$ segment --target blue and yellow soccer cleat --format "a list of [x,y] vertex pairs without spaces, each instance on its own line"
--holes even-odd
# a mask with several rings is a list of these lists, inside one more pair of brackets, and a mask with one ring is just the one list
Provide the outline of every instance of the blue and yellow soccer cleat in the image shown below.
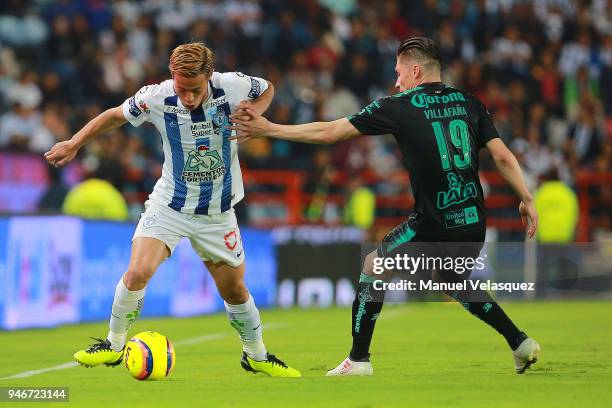
[[75,361],[86,367],[93,367],[102,364],[113,367],[118,365],[122,362],[123,356],[123,350],[119,352],[112,350],[110,341],[107,339],[91,338],[97,341],[86,349],[77,351],[74,355]]
[[258,361],[252,359],[244,352],[241,361],[241,366],[247,371],[254,372],[252,373],[260,372],[272,377],[281,377],[294,378],[301,377],[301,373],[297,370],[288,366],[282,361],[271,354],[267,354],[266,360]]

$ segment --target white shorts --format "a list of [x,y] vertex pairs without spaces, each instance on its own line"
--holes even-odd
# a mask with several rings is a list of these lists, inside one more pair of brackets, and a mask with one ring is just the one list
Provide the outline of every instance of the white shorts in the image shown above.
[[205,215],[184,214],[150,200],[145,203],[145,211],[141,216],[132,240],[138,237],[148,237],[157,239],[165,243],[172,254],[182,237],[188,238],[193,248],[203,261],[221,262],[236,267],[243,263],[245,256],[239,229],[233,208],[221,214]]

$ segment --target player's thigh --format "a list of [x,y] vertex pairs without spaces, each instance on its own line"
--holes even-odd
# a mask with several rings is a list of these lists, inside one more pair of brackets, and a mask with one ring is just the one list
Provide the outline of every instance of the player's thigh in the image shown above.
[[123,280],[129,290],[138,290],[143,288],[153,275],[161,263],[170,255],[170,251],[165,243],[159,239],[147,237],[137,237],[133,239],[131,255],[127,271],[124,275]]
[[188,237],[194,250],[205,264],[225,264],[232,268],[236,268],[242,264],[245,258],[245,253],[242,242],[240,232],[234,212],[231,210],[224,213],[207,216],[200,216],[195,218],[192,224],[192,229]]
[[461,282],[469,277],[476,262],[484,245],[485,231],[481,231],[469,232],[455,236],[449,236],[446,242],[440,242],[436,243],[438,256],[445,260],[451,259],[453,262],[448,264],[450,268],[438,268],[433,272],[432,277],[435,281],[444,282]]
[[207,216],[195,217],[192,232],[189,237],[193,248],[206,265],[212,276],[222,297],[230,304],[240,304],[248,301],[248,292],[244,283],[244,261],[245,255],[239,229],[234,211],[230,210],[224,213]]
[[132,251],[127,273],[124,276],[124,281],[129,289],[133,290],[131,286],[143,287],[148,281],[163,261],[170,256],[179,242],[181,237],[186,235],[189,223],[185,216],[171,209],[148,202],[136,228],[132,241]]
[[419,233],[415,231],[417,224],[415,215],[412,213],[408,220],[403,222],[395,227],[386,234],[376,251],[366,257],[366,262],[370,257],[373,268],[374,262],[378,257],[378,267],[385,265],[388,257],[393,260],[392,264],[396,267],[392,269],[384,269],[383,273],[379,275],[386,280],[390,280],[395,274],[400,273],[409,272],[413,274],[422,272],[421,270],[415,271],[408,269],[402,269],[407,265],[412,266],[411,262],[401,262],[399,270],[396,260],[399,258],[403,260],[409,258],[417,258],[422,256],[424,251],[427,247],[426,239]]
[[223,262],[215,263],[211,261],[205,261],[206,266],[214,280],[220,294],[225,301],[230,304],[244,304],[248,299],[248,291],[244,283],[245,263],[243,262],[239,265],[233,266]]

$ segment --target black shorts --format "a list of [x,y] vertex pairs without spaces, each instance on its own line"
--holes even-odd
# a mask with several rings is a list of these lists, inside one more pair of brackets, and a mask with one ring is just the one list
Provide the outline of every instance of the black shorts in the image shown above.
[[[449,234],[428,234],[419,227],[420,217],[419,213],[412,213],[407,220],[390,231],[384,238],[377,251],[378,257],[394,257],[398,255],[403,256],[439,259],[447,263],[432,261],[413,273],[417,275],[428,275],[435,270],[444,281],[454,281],[467,279],[472,271],[471,262],[465,263],[467,259],[476,260],[479,256],[484,243],[486,229],[482,228]],[[464,266],[448,268],[448,265],[462,265]]]

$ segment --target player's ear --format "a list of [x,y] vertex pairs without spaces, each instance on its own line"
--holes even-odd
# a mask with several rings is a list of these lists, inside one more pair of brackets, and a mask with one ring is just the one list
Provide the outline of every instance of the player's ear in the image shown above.
[[421,69],[420,65],[416,64],[413,64],[412,68],[413,76],[414,78],[418,78],[420,73],[421,73]]

